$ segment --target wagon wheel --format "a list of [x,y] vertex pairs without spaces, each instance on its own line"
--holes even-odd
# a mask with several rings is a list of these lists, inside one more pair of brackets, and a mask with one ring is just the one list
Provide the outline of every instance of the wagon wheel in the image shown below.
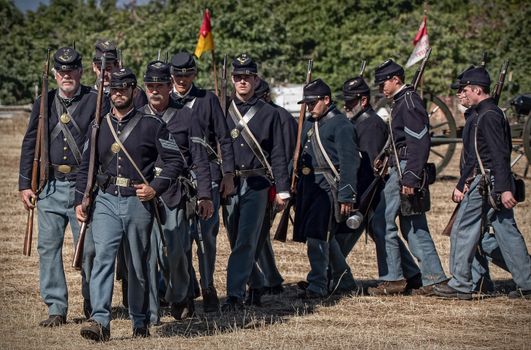
[[[442,100],[428,92],[425,92],[423,98],[429,118],[430,128],[431,144],[429,161],[435,163],[438,174],[448,165],[455,151],[456,143],[461,141],[457,137],[457,130],[455,120],[449,109]],[[381,98],[375,105],[376,112],[386,121],[391,113],[387,99]]]
[[[522,137],[523,145],[526,157],[527,157],[527,160],[528,168],[531,163],[531,112],[526,119],[524,126]],[[525,175],[527,175],[527,168],[525,171]]]

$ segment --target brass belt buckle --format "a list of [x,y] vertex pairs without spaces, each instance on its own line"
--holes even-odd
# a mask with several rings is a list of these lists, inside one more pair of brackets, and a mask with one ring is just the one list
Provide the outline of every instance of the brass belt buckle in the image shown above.
[[130,181],[128,178],[120,177],[116,177],[116,181],[115,182],[116,186],[125,187],[129,187]]
[[302,174],[305,175],[309,175],[311,172],[311,168],[307,167],[303,167],[302,170]]
[[66,174],[70,173],[72,169],[71,166],[67,165],[59,165],[57,168],[58,171],[64,174]]

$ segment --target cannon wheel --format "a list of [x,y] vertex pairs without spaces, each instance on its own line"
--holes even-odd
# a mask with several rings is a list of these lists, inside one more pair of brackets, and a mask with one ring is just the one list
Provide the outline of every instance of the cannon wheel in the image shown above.
[[[429,161],[435,163],[438,175],[449,164],[454,154],[456,146],[457,130],[455,120],[449,109],[441,99],[426,91],[423,97],[429,119],[432,144],[430,151]],[[386,121],[391,113],[387,99],[382,98],[375,104],[375,109],[380,116]]]

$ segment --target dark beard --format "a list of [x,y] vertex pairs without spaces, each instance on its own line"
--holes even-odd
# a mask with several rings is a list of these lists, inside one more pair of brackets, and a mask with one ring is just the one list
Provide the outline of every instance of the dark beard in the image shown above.
[[114,108],[116,108],[116,110],[123,113],[129,111],[130,108],[133,103],[133,98],[130,98],[129,100],[119,105],[113,103]]

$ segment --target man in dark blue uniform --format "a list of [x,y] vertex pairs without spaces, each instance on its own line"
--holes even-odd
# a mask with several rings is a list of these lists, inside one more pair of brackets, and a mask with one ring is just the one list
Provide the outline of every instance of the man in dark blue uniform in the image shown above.
[[[460,160],[460,177],[452,195],[452,200],[457,203],[463,202],[464,194],[468,191],[471,183],[475,177],[475,170],[477,167],[477,157],[475,153],[474,140],[475,123],[477,119],[477,114],[473,113],[474,109],[470,107],[469,102],[464,93],[460,81],[466,71],[476,68],[471,66],[457,76],[457,80],[451,84],[451,88],[455,90],[459,103],[468,109],[464,112],[465,120],[465,124],[462,132],[463,144],[469,147],[463,147]],[[484,292],[489,293],[494,291],[494,284],[490,277],[488,262],[490,261],[508,272],[508,269],[502,255],[495,235],[489,233],[486,226],[471,266],[472,279],[474,292]]]
[[[442,297],[463,299],[468,300],[472,298],[473,284],[471,269],[472,261],[480,242],[482,227],[488,222],[492,226],[504,260],[517,286],[517,290],[510,293],[509,298],[531,298],[531,260],[524,240],[515,222],[513,209],[517,203],[514,194],[514,184],[510,170],[511,138],[510,128],[505,116],[490,96],[490,78],[487,71],[482,67],[466,70],[460,80],[460,86],[466,102],[470,107],[470,113],[475,119],[472,124],[473,134],[463,139],[465,149],[471,158],[473,151],[477,159],[474,179],[465,193],[457,188],[453,192],[454,201],[461,199],[461,206],[452,229],[450,259],[450,269],[452,276],[447,285],[441,285],[434,288],[435,294]],[[482,194],[488,191],[485,200]],[[487,187],[493,187],[490,192]],[[484,182],[483,171],[486,178]]]
[[[284,281],[276,265],[274,253],[272,247],[270,236],[270,229],[276,213],[276,209],[273,204],[272,192],[270,192],[270,196],[263,223],[257,247],[257,263],[253,269],[249,285],[254,289],[256,285],[263,285],[263,290],[265,293],[278,294],[283,292],[282,282]],[[296,141],[297,133],[297,123],[294,117],[285,109],[272,102],[270,94],[270,89],[269,85],[264,79],[260,79],[260,82],[255,91],[256,96],[276,108],[279,113],[283,137],[285,157],[287,161],[288,167],[292,159]],[[263,281],[255,282],[257,278]],[[288,174],[292,172],[288,168]]]
[[[206,149],[200,145],[191,141],[194,138],[202,138],[202,130],[198,119],[192,117],[192,110],[169,98],[172,88],[170,66],[162,61],[155,61],[148,64],[144,79],[149,103],[140,110],[144,113],[156,116],[164,121],[182,153],[184,164],[184,174],[178,178],[173,179],[172,184],[161,196],[164,208],[163,238],[156,224],[151,236],[150,276],[150,298],[151,324],[159,324],[159,296],[157,272],[157,261],[163,272],[166,287],[163,299],[172,305],[171,313],[177,320],[192,315],[194,310],[193,298],[189,297],[191,258],[190,221],[195,221],[195,206],[197,201],[198,211],[201,216],[206,219],[211,217],[213,212],[212,201],[210,200],[211,190],[210,168]],[[197,188],[193,185],[192,170],[197,180]],[[156,162],[156,170],[160,169],[161,159]],[[164,253],[164,243],[166,244],[167,257]]]
[[357,174],[360,161],[356,135],[353,125],[335,106],[331,98],[330,88],[320,78],[311,82],[304,87],[304,98],[298,103],[306,103],[311,116],[305,123],[302,133],[301,152],[298,168],[300,172],[297,187],[297,195],[294,238],[299,241],[307,240],[307,250],[311,268],[307,278],[308,284],[300,297],[305,298],[319,298],[328,295],[328,269],[332,254],[336,254],[333,259],[345,267],[345,271],[351,271],[339,249],[331,250],[331,244],[338,245],[333,237],[338,223],[344,221],[353,209],[357,199]]
[[[345,102],[345,110],[355,129],[357,136],[361,158],[357,179],[357,193],[361,196],[374,180],[374,164],[386,145],[388,138],[388,126],[383,120],[373,109],[370,103],[370,89],[362,77],[358,76],[345,81],[341,97]],[[364,230],[369,229],[372,218],[373,210],[377,206],[380,190],[374,194],[374,198],[368,212],[368,216],[357,229],[351,230],[344,224],[339,225],[335,238],[339,244],[342,254],[346,258],[360,237]],[[402,267],[410,288],[414,287],[419,288],[422,284],[417,282],[420,278],[420,271],[416,263],[401,239],[399,242],[402,261]],[[340,275],[345,271],[336,267],[333,271],[334,280],[338,280]]]
[[[99,190],[93,202],[92,219],[92,232],[95,249],[95,255],[90,284],[90,290],[92,310],[90,324],[81,328],[81,334],[84,338],[100,341],[109,340],[110,333],[111,310],[115,261],[121,242],[123,242],[125,260],[128,273],[128,284],[129,315],[132,321],[133,336],[145,337],[149,335],[148,326],[150,322],[148,264],[150,248],[150,234],[153,223],[153,197],[162,193],[170,186],[171,180],[176,178],[182,173],[183,163],[182,156],[178,147],[162,120],[152,115],[145,115],[134,108],[133,101],[136,84],[136,76],[128,69],[122,69],[113,73],[110,82],[110,96],[114,107],[102,120],[97,141],[95,168],[99,170],[97,176]],[[76,184],[76,214],[79,221],[87,221],[87,214],[81,204],[87,181],[90,153],[85,151]],[[163,164],[158,177],[154,177],[155,163],[160,156]],[[89,139],[88,150],[93,141]]]
[[[62,260],[62,249],[66,225],[69,223],[74,239],[74,245],[77,241],[79,229],[73,205],[76,175],[81,161],[81,154],[89,126],[94,117],[96,106],[96,95],[89,87],[79,84],[83,72],[81,55],[72,48],[66,47],[58,50],[53,56],[54,74],[58,87],[48,92],[48,131],[49,173],[48,181],[38,195],[38,249],[40,260],[40,293],[48,309],[49,318],[39,324],[45,327],[54,327],[65,323],[68,307],[68,295]],[[31,175],[34,153],[41,96],[35,101],[30,118],[28,128],[23,140],[20,163],[19,188],[22,201],[26,209],[35,207],[31,200],[37,199],[37,194],[31,190]]]
[[[227,121],[232,139],[235,159],[236,179],[236,193],[223,208],[223,213],[231,246],[231,253],[228,260],[227,275],[227,299],[221,310],[228,311],[242,308],[247,285],[255,262],[256,250],[267,204],[271,181],[275,182],[276,190],[275,203],[278,209],[282,210],[289,196],[289,182],[279,114],[275,108],[255,96],[254,91],[259,81],[257,75],[257,64],[246,54],[241,54],[233,60],[232,80],[235,92],[227,112]],[[253,286],[257,289],[250,290],[248,300],[251,304],[260,305],[261,286]]]
[[[92,63],[92,70],[98,78],[101,72],[102,57],[105,56],[106,63],[106,67],[103,80],[105,97],[103,101],[102,112],[104,114],[108,113],[111,107],[109,96],[109,85],[111,74],[119,70],[120,66],[117,47],[113,42],[106,39],[99,39],[95,45],[95,51]],[[90,293],[89,284],[93,263],[95,251],[91,232],[90,234],[90,226],[84,240],[82,275],[82,294],[84,299],[84,303],[83,307],[85,316],[89,318],[91,313],[90,302]],[[117,279],[122,281],[122,289],[123,303],[127,308],[127,271],[125,271],[125,262],[122,249],[121,248],[118,255],[117,272]],[[136,86],[133,101],[135,108],[142,108],[147,102],[147,98],[145,93],[140,87]],[[93,87],[93,91],[97,92],[99,81],[98,79]]]
[[416,195],[425,182],[424,169],[429,155],[430,141],[428,116],[419,96],[411,86],[404,84],[404,69],[392,60],[387,60],[375,69],[375,82],[386,97],[393,100],[390,131],[392,148],[397,151],[391,155],[389,177],[382,192],[372,220],[372,225],[377,251],[379,274],[382,283],[368,290],[370,295],[386,295],[406,292],[407,283],[402,263],[396,217],[399,216],[401,232],[407,241],[412,254],[419,261],[423,285],[427,295],[435,284],[445,281],[446,277],[429,231],[425,213],[405,216],[400,209],[401,195],[408,196]]
[[[198,119],[203,132],[201,137],[194,137],[193,141],[206,149],[210,162],[212,185],[211,197],[214,205],[214,214],[209,219],[200,219],[193,236],[198,248],[197,252],[200,271],[204,312],[214,312],[219,310],[219,302],[214,283],[214,278],[216,251],[216,239],[219,229],[219,214],[220,200],[225,198],[234,191],[234,157],[226,120],[218,99],[213,93],[197,87],[193,82],[197,73],[196,63],[192,55],[186,52],[179,52],[171,58],[171,72],[174,91],[171,97],[192,110],[192,117]],[[201,230],[203,244],[199,242],[198,230]],[[192,282],[197,286],[195,272],[192,277]],[[201,244],[205,249],[201,249]]]
[[[104,54],[106,58],[106,71],[104,77],[104,90],[108,98],[109,96],[109,87],[108,89],[111,74],[121,69],[118,54],[118,49],[112,41],[105,39],[99,39],[95,45],[95,54],[93,58],[92,69],[96,76],[99,77],[101,70],[101,58]],[[140,108],[148,103],[146,93],[137,85],[135,95],[133,101],[135,108]],[[107,104],[104,108],[106,113],[110,108],[110,105]],[[94,86],[95,91],[97,89],[98,80]],[[106,102],[110,102],[107,99]]]

